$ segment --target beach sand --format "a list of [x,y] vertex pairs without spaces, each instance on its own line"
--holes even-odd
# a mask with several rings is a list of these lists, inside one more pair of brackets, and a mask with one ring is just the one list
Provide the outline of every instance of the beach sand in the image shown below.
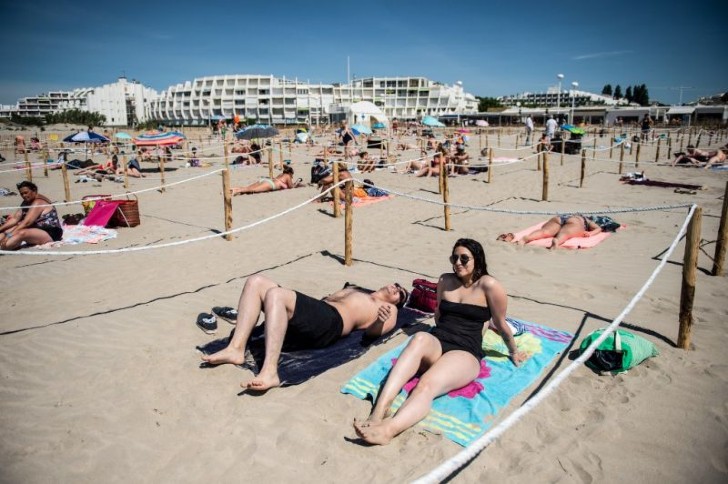
[[[490,271],[508,290],[508,315],[576,333],[577,341],[555,371],[566,368],[583,336],[615,319],[651,274],[686,218],[687,208],[617,214],[612,217],[628,226],[593,249],[551,251],[495,241],[498,234],[520,230],[549,216],[481,211],[477,206],[516,211],[565,212],[696,203],[702,208],[702,240],[699,254],[691,351],[676,348],[684,241],[625,321],[632,330],[656,344],[662,354],[619,376],[601,376],[581,366],[555,392],[456,475],[455,482],[726,482],[728,471],[728,351],[726,277],[710,277],[727,173],[654,165],[654,145],[642,150],[640,168],[648,178],[706,186],[695,194],[677,193],[672,189],[619,184],[617,149],[611,161],[589,161],[584,186],[579,188],[579,157],[551,155],[549,201],[541,201],[542,175],[534,160],[496,167],[490,184],[486,174],[449,178],[450,202],[474,208],[452,207],[452,231],[444,232],[443,207],[402,196],[353,211],[353,266],[344,266],[344,218],[333,218],[331,205],[314,203],[262,225],[235,234],[231,242],[220,238],[162,249],[91,256],[0,256],[0,267],[5,289],[0,311],[0,482],[61,482],[404,482],[420,477],[462,449],[449,440],[413,427],[382,448],[359,444],[351,422],[368,414],[372,404],[338,392],[346,380],[407,337],[402,333],[356,359],[297,386],[275,389],[260,397],[242,393],[239,383],[252,377],[249,371],[229,366],[201,370],[197,346],[226,335],[232,327],[220,319],[217,335],[206,335],[194,325],[198,314],[218,305],[235,306],[246,277],[262,272],[283,285],[322,298],[348,281],[375,288],[395,280],[409,287],[414,278],[435,279],[450,268],[447,258],[456,239],[471,236],[484,244]],[[205,236],[224,229],[221,175],[217,174],[191,182],[138,195],[142,225],[119,229],[117,238],[98,245],[67,246],[57,250],[103,250],[159,244]],[[235,228],[272,216],[316,195],[313,187],[233,198]],[[380,186],[412,196],[438,200],[437,180],[384,171],[366,175]],[[59,170],[45,178],[40,170],[33,175],[42,193],[57,201],[65,198]],[[71,183],[72,196],[123,193],[121,183]],[[249,183],[269,172],[264,166],[231,170],[233,185]],[[307,180],[311,160],[302,148],[293,148],[295,174]],[[176,161],[167,175],[167,183],[211,171],[181,167]],[[23,179],[23,172],[0,173],[0,187],[12,188]],[[130,191],[159,185],[157,174],[131,181]],[[499,421],[520,406],[537,385],[532,386],[499,414]],[[20,204],[18,196],[0,198],[0,207]],[[472,135],[468,152],[478,157],[478,138]],[[81,212],[79,205],[59,208],[61,214]],[[502,142],[512,147],[515,131]],[[12,161],[12,149],[1,152]]]

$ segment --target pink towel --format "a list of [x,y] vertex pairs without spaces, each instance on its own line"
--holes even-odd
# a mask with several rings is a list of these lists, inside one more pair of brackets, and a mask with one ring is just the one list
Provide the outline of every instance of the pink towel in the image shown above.
[[83,222],[83,225],[90,226],[98,226],[105,227],[117,209],[121,202],[117,201],[98,200]]
[[[575,237],[568,240],[560,246],[564,248],[579,249],[594,247],[607,238],[611,236],[611,232],[604,232],[604,231],[590,237]],[[547,221],[543,221],[524,230],[514,233],[514,242],[519,240],[528,234],[542,227]],[[529,242],[527,245],[546,247],[550,247],[552,239],[550,237]]]

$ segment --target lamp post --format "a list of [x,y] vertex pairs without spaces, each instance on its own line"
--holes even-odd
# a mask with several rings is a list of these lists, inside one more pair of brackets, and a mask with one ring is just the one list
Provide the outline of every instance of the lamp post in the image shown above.
[[571,84],[573,88],[572,93],[572,104],[571,108],[570,121],[569,119],[570,124],[575,125],[574,117],[575,99],[575,94],[573,91],[579,86],[578,82],[575,81],[571,83]]
[[560,101],[561,87],[561,83],[565,75],[561,74],[557,74],[558,83],[557,104],[557,115],[558,115],[560,108]]

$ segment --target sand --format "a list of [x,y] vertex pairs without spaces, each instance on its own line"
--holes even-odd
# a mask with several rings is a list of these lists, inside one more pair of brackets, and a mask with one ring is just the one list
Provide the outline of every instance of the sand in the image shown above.
[[[353,266],[344,267],[344,218],[332,218],[330,204],[311,204],[273,221],[236,234],[232,241],[216,239],[164,249],[93,256],[0,256],[0,269],[5,289],[0,311],[0,481],[5,482],[342,482],[403,482],[419,477],[461,450],[456,443],[414,427],[383,448],[360,445],[352,428],[352,419],[367,416],[372,404],[338,393],[347,379],[407,337],[402,333],[361,357],[298,386],[275,389],[262,396],[242,395],[239,383],[250,378],[251,372],[230,366],[200,370],[196,346],[225,335],[232,327],[222,320],[217,335],[206,335],[195,326],[196,315],[218,305],[235,305],[246,276],[262,272],[284,285],[321,298],[348,281],[375,288],[394,280],[409,286],[415,277],[435,278],[451,269],[446,259],[457,237],[472,237],[484,243],[490,271],[509,292],[509,315],[577,333],[574,349],[585,335],[614,319],[647,279],[686,218],[686,208],[613,215],[628,227],[593,249],[549,251],[495,241],[499,233],[517,231],[547,217],[452,208],[452,231],[445,232],[442,207],[398,195],[392,200],[354,210]],[[551,156],[549,202],[541,201],[542,177],[534,161],[496,167],[490,185],[485,174],[449,179],[451,203],[511,210],[575,211],[697,203],[703,211],[691,352],[676,348],[683,253],[683,241],[647,293],[625,320],[631,329],[656,344],[662,354],[620,376],[601,376],[582,366],[542,404],[491,445],[454,478],[456,482],[725,482],[728,471],[728,345],[725,277],[710,276],[727,173],[664,166],[665,144],[660,165],[654,164],[654,145],[642,150],[640,168],[650,178],[706,186],[695,194],[675,193],[672,189],[619,184],[616,161],[590,161],[583,187],[579,188],[579,156]],[[217,175],[139,196],[142,225],[119,230],[118,238],[101,244],[64,247],[58,250],[117,249],[186,240],[224,229],[221,176]],[[315,195],[314,187],[234,198],[234,228],[281,212]],[[367,176],[384,188],[438,201],[437,181],[384,171]],[[56,201],[65,198],[60,172],[34,173],[41,192]],[[123,185],[108,182],[71,184],[73,200],[89,194],[123,193]],[[233,185],[248,183],[268,174],[265,167],[232,170]],[[178,181],[216,168],[190,169],[175,161],[166,181]],[[292,160],[297,175],[307,179],[311,159],[297,147]],[[0,173],[0,187],[13,188],[23,177],[23,172]],[[499,421],[521,405],[536,384],[500,413]],[[156,186],[159,179],[132,180],[130,190]],[[0,206],[18,206],[20,197],[2,197]],[[473,135],[468,152],[477,157],[480,143]],[[512,148],[515,132],[502,135],[502,144]],[[560,371],[575,357],[571,351],[555,370]],[[59,208],[60,214],[80,212],[76,206]],[[3,131],[3,141],[16,133]]]

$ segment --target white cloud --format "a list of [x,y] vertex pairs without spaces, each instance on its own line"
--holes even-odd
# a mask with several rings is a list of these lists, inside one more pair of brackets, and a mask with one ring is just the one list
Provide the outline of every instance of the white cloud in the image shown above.
[[616,51],[600,52],[580,55],[573,57],[572,60],[581,60],[598,58],[616,56],[626,54],[630,54],[634,52],[631,50],[619,50],[621,51]]

